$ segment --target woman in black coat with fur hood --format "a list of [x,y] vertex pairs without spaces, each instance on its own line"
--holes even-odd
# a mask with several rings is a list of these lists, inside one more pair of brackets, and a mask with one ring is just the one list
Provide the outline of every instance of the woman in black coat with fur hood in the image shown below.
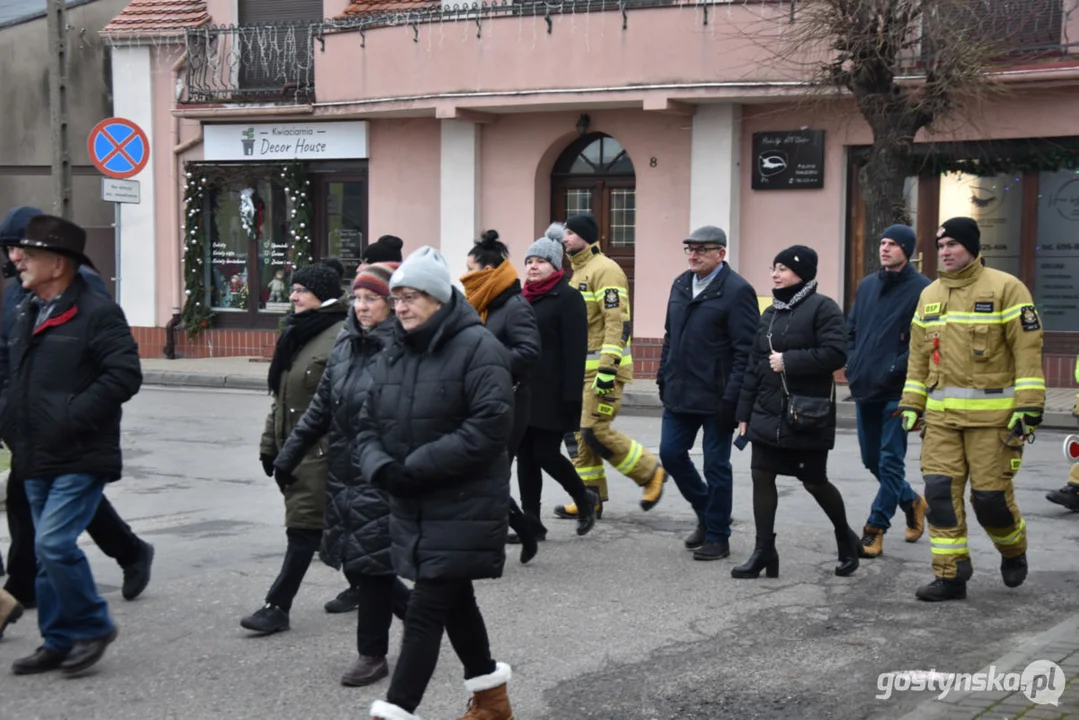
[[845,365],[847,347],[844,315],[835,301],[817,293],[817,254],[811,248],[795,245],[777,254],[772,268],[774,304],[763,313],[747,370],[737,410],[740,436],[747,436],[752,443],[751,464],[756,546],[748,562],[731,570],[734,578],[757,578],[763,569],[769,577],[778,577],[778,556],[773,532],[778,501],[776,477],[784,474],[799,479],[828,516],[834,526],[838,552],[835,575],[846,576],[858,569],[858,537],[847,523],[842,495],[827,477],[827,455],[834,446],[836,425],[834,373]]

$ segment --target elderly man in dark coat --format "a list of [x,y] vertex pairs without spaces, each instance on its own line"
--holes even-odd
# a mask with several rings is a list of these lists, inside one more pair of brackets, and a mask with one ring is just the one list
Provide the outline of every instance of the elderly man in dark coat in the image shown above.
[[118,633],[105,602],[98,593],[88,561],[76,542],[97,510],[106,483],[122,477],[120,438],[121,406],[140,390],[142,379],[137,345],[119,305],[90,289],[78,270],[80,264],[91,264],[85,254],[85,230],[59,217],[41,215],[31,218],[19,246],[23,252],[17,267],[29,297],[21,304],[9,344],[10,378],[2,399],[2,439],[12,449],[13,471],[24,480],[36,534],[38,624],[45,642],[33,654],[14,662],[14,674],[29,674],[61,669],[68,674],[78,673],[97,663]]

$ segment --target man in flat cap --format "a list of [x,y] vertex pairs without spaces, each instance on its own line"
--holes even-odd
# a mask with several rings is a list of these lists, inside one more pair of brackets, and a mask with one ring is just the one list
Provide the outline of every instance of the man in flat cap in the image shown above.
[[57,216],[39,215],[28,220],[24,237],[17,244],[23,250],[17,268],[28,297],[21,303],[9,343],[10,375],[1,401],[3,441],[12,449],[13,471],[23,478],[35,528],[38,569],[36,588],[39,627],[44,643],[30,656],[14,661],[13,672],[18,675],[42,673],[58,669],[69,675],[81,672],[98,662],[118,634],[105,601],[98,594],[88,561],[76,542],[98,508],[106,483],[121,478],[120,422],[122,405],[139,390],[142,380],[137,345],[120,307],[110,299],[90,289],[78,268],[90,263],[84,252],[86,236],[82,228]]
[[[660,447],[660,460],[698,516],[698,527],[684,543],[697,560],[717,560],[729,556],[730,520],[734,477],[730,459],[735,420],[735,410],[759,321],[759,306],[754,288],[725,262],[727,246],[726,232],[716,226],[703,226],[682,241],[689,268],[674,280],[667,308],[664,338],[657,379],[663,411]],[[688,455],[702,426],[704,431],[704,481]]]

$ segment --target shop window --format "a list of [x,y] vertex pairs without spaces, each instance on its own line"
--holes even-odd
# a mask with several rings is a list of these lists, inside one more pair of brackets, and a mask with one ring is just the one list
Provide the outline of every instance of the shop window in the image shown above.
[[268,179],[255,182],[236,182],[225,186],[217,192],[214,220],[216,227],[216,238],[210,251],[210,290],[211,306],[215,312],[232,313],[283,313],[289,310],[290,226],[293,209],[283,186]]
[[1043,321],[1044,329],[1050,331],[1079,332],[1079,288],[1076,281],[1079,276],[1079,172],[1067,170],[1055,172],[1041,172],[1038,176],[1037,242],[1035,250],[1035,268],[1034,297]]
[[981,253],[986,265],[1019,277],[1021,273],[1021,248],[1023,201],[1022,178],[1014,175],[1000,175],[985,177],[959,173],[949,173],[940,178],[939,222],[958,216],[971,217],[977,221],[981,231]]
[[346,270],[342,281],[348,285],[347,290],[351,293],[351,281],[361,261],[366,244],[364,234],[366,223],[366,182],[351,180],[330,180],[325,183],[324,195],[325,201],[325,219],[328,255],[337,257]]

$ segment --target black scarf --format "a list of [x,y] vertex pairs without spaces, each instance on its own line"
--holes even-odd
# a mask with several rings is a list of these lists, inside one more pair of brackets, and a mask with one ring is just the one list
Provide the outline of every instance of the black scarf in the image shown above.
[[340,312],[320,312],[318,308],[288,316],[283,329],[277,340],[273,357],[269,368],[268,381],[270,392],[276,396],[279,391],[282,374],[291,368],[295,357],[306,344],[323,331],[342,320]]

